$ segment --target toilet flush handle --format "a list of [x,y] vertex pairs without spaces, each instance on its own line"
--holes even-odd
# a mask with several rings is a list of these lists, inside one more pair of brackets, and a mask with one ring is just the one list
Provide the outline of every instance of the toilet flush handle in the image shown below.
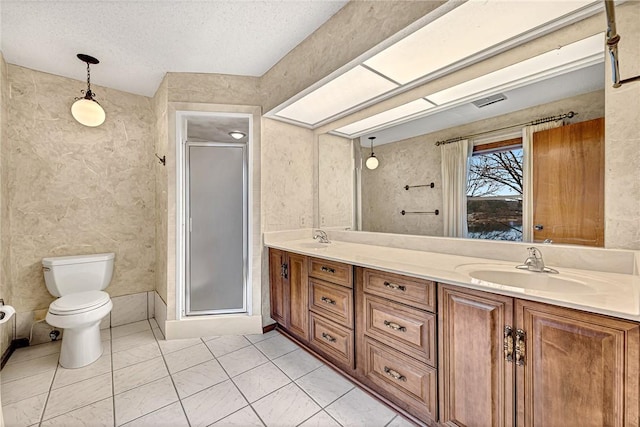
[[50,267],[45,267],[43,266],[42,268],[44,272],[47,272],[51,270]]

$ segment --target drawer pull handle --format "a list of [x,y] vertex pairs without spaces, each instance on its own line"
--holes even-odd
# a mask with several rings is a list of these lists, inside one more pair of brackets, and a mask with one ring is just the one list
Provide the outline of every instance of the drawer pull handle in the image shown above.
[[405,286],[392,283],[385,281],[384,284],[384,286],[393,290],[398,290],[403,292],[406,291],[406,287]]
[[332,343],[335,342],[336,342],[336,338],[335,338],[328,334],[324,332],[322,334],[322,338],[327,341]]
[[327,304],[336,305],[336,301],[327,297],[323,296],[322,298],[321,296],[321,301],[327,303]]
[[335,273],[335,269],[329,267],[323,266],[321,267],[321,271],[331,273],[329,274],[333,274]]
[[515,360],[517,366],[525,366],[525,344],[526,336],[525,332],[521,329],[517,329],[515,333]]
[[394,370],[386,366],[384,368],[384,372],[389,376],[395,379],[396,380],[406,382],[407,380],[406,376],[405,376]]
[[512,326],[506,325],[504,329],[504,335],[503,346],[505,361],[509,362],[513,362],[513,356],[514,346]]
[[384,320],[384,325],[391,329],[402,332],[406,332],[406,327],[400,325],[396,323],[388,321],[389,320]]

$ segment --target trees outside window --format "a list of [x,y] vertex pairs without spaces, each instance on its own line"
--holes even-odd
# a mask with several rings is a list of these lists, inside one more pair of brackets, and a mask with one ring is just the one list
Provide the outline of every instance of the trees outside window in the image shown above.
[[473,238],[499,240],[522,241],[523,151],[521,145],[494,148],[496,144],[490,144],[493,148],[483,149],[483,146],[475,147],[473,155],[470,160],[467,187],[467,218],[469,237]]

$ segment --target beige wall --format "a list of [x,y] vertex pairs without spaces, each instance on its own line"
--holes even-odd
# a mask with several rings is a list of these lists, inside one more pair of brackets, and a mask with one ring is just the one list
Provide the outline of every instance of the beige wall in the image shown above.
[[253,77],[218,74],[188,73],[168,73],[166,77],[168,88],[168,102],[208,103],[236,105],[262,105],[259,98],[259,78]]
[[[9,194],[8,177],[9,165],[9,146],[7,138],[7,123],[8,113],[7,104],[9,91],[8,74],[7,65],[0,51],[0,298],[4,299],[5,303],[10,305],[14,305],[12,289],[10,281],[10,255],[9,234],[10,232],[8,194]],[[13,338],[13,326],[15,323],[15,317],[7,322],[0,325],[0,357],[4,354]]]
[[353,227],[354,193],[354,164],[352,143],[350,139],[328,134],[318,135],[318,192],[319,214],[318,223],[320,227]]
[[42,257],[105,252],[116,252],[114,279],[106,290],[113,296],[148,291],[154,289],[155,247],[155,207],[153,140],[153,113],[149,98],[95,86],[96,96],[107,112],[107,121],[98,128],[84,127],[74,120],[69,111],[73,99],[83,88],[83,82],[9,65],[8,73],[11,95],[8,104],[8,139],[10,146],[9,175],[9,201],[11,225],[11,285],[13,289],[13,303],[18,311],[29,311],[47,307],[53,299],[45,287],[41,269]]
[[[605,247],[610,248],[619,248],[640,250],[640,81],[627,83],[618,88],[612,88],[610,66],[607,67],[605,92],[606,96],[605,145]],[[620,73],[622,79],[640,75],[640,6],[640,2],[634,1],[616,6],[616,19],[621,41],[619,45],[619,62],[621,69]]]
[[[156,240],[155,249],[155,259],[156,263],[155,274],[155,289],[164,302],[167,303],[167,260],[169,248],[167,244],[168,218],[167,193],[168,181],[167,167],[162,165],[159,160],[154,163],[155,181],[155,236]],[[154,140],[155,151],[160,157],[169,155],[168,150],[168,79],[166,75],[152,99],[152,104],[155,117]]]
[[[415,211],[431,211],[442,208],[441,162],[440,149],[434,145],[436,141],[493,130],[514,124],[573,111],[579,115],[570,122],[584,121],[604,116],[604,91],[598,91],[566,99],[475,122],[462,126],[447,129],[376,147],[374,151],[380,162],[380,166],[374,171],[362,168],[362,219],[363,230],[380,232],[442,236],[443,232],[442,216],[426,215],[401,215],[400,210]],[[435,182],[435,188],[418,188],[407,191],[402,187],[406,185],[427,184],[431,182]],[[369,149],[363,149],[363,156],[368,155]]]

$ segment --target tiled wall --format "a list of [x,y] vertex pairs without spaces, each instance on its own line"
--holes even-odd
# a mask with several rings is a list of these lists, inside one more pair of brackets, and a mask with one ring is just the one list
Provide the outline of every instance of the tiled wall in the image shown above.
[[83,82],[40,72],[9,64],[9,82],[12,96],[9,102],[8,138],[10,142],[9,181],[11,220],[11,283],[13,290],[13,304],[20,313],[48,307],[53,298],[45,287],[41,267],[42,257],[107,252],[116,253],[113,281],[106,291],[114,296],[154,290],[155,247],[155,210],[154,149],[152,129],[154,122],[150,98],[95,86],[96,96],[106,110],[107,121],[98,128],[88,128],[77,123],[69,113],[70,105],[83,87]]
[[[590,120],[604,115],[604,91],[600,90],[570,98],[529,108],[461,126],[447,129],[375,147],[374,151],[381,164],[376,170],[362,169],[362,204],[363,230],[379,232],[439,236],[443,236],[443,223],[442,216],[428,215],[400,215],[400,210],[415,211],[431,211],[442,208],[441,148],[435,146],[435,141],[497,129],[516,123],[521,123],[544,117],[562,114],[571,111],[579,113],[571,122]],[[419,188],[406,191],[403,187],[407,185],[422,185],[435,182],[435,188]],[[369,149],[363,147],[363,156],[369,156]]]

